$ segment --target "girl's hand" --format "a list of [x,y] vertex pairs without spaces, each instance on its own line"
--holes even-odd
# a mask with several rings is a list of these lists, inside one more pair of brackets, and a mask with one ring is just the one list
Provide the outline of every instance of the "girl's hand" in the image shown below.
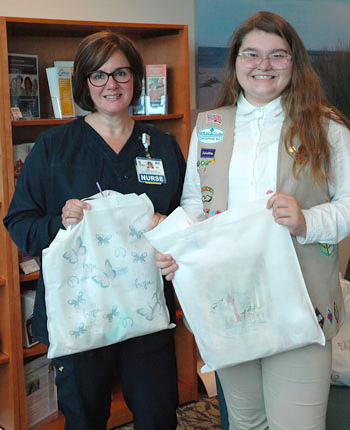
[[83,218],[84,214],[83,215],[83,210],[90,209],[91,207],[89,203],[76,199],[67,200],[62,210],[62,223],[67,230],[69,225],[76,224],[80,222]]
[[171,281],[174,277],[175,272],[178,268],[178,266],[175,261],[171,256],[167,254],[163,254],[156,250],[155,255],[156,266],[161,269],[161,272],[163,276],[164,276],[166,280]]
[[267,209],[272,209],[272,214],[274,218],[277,223],[288,227],[290,234],[295,236],[306,237],[306,224],[305,219],[300,206],[298,202],[294,196],[287,194],[278,192],[273,194],[270,198],[267,203]]

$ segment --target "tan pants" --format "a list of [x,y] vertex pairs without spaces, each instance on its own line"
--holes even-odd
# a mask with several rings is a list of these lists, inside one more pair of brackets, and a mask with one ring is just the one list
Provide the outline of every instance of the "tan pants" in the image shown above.
[[325,430],[326,413],[330,383],[331,359],[331,342],[329,340],[325,347],[315,344],[302,348],[235,366],[223,369],[217,371],[224,392],[229,418],[230,430]]

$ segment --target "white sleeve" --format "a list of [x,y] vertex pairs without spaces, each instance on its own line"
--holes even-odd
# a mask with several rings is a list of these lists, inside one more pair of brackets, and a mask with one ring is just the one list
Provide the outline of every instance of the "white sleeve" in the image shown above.
[[200,178],[197,167],[197,137],[196,128],[194,128],[191,139],[188,157],[187,161],[187,165],[182,195],[181,200],[181,206],[192,221],[196,222],[202,219],[204,215],[203,208],[203,204],[201,198]]
[[350,131],[344,126],[331,120],[329,127],[328,140],[331,148],[330,161],[330,174],[328,180],[328,186],[330,198],[330,202],[318,205],[306,210],[302,210],[306,221],[307,232],[305,238],[297,237],[298,242],[302,244],[314,243],[337,244],[350,234]]

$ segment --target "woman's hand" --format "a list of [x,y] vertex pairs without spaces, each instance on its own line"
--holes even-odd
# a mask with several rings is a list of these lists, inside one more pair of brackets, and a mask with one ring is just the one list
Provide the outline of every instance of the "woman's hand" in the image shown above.
[[91,207],[89,203],[76,199],[67,200],[62,210],[62,223],[67,230],[69,225],[76,224],[80,222],[83,218],[84,214],[83,215],[83,210],[90,209]]
[[178,268],[178,266],[172,256],[167,254],[163,254],[156,250],[155,255],[156,266],[161,269],[161,273],[165,278],[166,280],[170,281],[174,278],[174,274],[175,272]]
[[287,194],[278,192],[272,195],[272,197],[268,200],[267,205],[267,209],[272,209],[272,214],[274,218],[277,223],[288,227],[290,234],[295,236],[306,237],[306,224],[305,219],[300,206],[298,202],[294,196]]
[[151,223],[148,229],[148,230],[152,230],[154,228],[160,223],[168,216],[164,215],[163,215],[158,212],[155,212],[152,219]]

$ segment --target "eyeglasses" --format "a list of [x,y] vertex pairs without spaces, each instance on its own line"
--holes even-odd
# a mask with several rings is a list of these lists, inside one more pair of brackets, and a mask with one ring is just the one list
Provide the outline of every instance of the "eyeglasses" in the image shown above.
[[245,67],[250,68],[254,68],[261,64],[262,60],[268,59],[272,68],[279,70],[286,68],[288,64],[292,57],[284,51],[276,51],[270,54],[266,57],[261,56],[260,54],[254,51],[243,51],[238,53],[238,55],[241,59]]
[[120,83],[126,83],[130,81],[133,72],[131,67],[121,67],[114,70],[111,74],[100,70],[91,72],[87,74],[90,84],[96,87],[101,87],[107,84],[108,81],[111,75],[115,82]]

